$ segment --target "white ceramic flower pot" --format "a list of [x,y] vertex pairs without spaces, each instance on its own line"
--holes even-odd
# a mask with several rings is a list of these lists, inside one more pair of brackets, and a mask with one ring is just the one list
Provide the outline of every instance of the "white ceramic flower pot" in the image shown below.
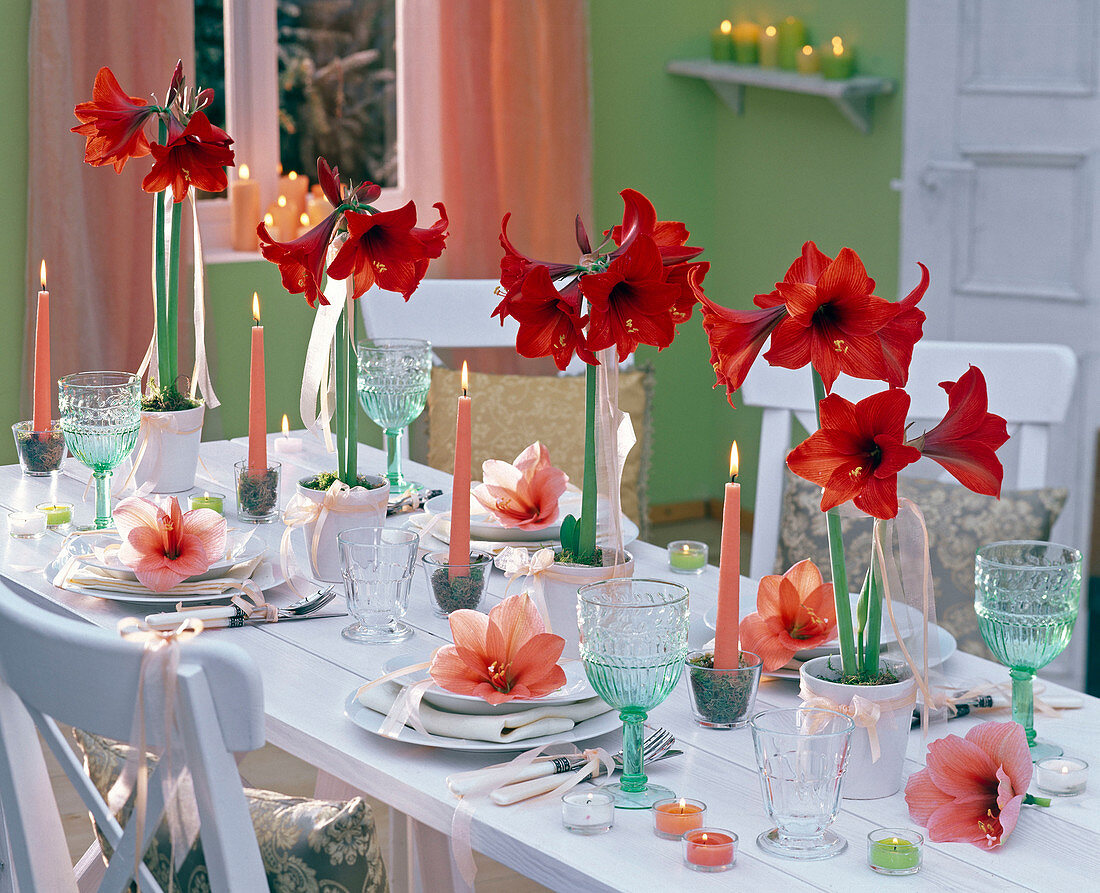
[[149,483],[153,493],[170,494],[185,492],[194,487],[205,408],[201,402],[196,408],[171,412],[141,412],[141,431],[133,456],[141,455],[132,477],[136,487]]
[[[371,490],[360,487],[352,488],[339,510],[326,512],[317,543],[316,556],[313,549],[317,521],[310,521],[303,526],[306,553],[309,557],[310,566],[313,578],[319,581],[337,583],[342,581],[341,566],[337,536],[342,531],[354,528],[384,525],[389,495],[389,486],[384,478],[376,476],[366,476],[372,485]],[[315,503],[323,503],[326,492],[305,487],[302,482],[308,478],[297,483],[296,492],[299,498],[307,499]]]
[[[835,656],[810,659],[800,669],[801,684],[814,696],[828,699],[843,707],[850,707],[855,696],[877,703],[882,711],[876,727],[881,757],[873,762],[868,731],[857,724],[853,733],[848,765],[842,785],[842,796],[847,799],[875,799],[891,796],[901,788],[908,735],[911,727],[916,683],[904,662],[883,661],[901,681],[885,685],[852,685],[831,681],[840,675],[828,665],[839,668],[841,658]],[[904,705],[891,708],[887,702],[894,702]]]
[[601,567],[556,563],[541,575],[544,596],[553,633],[565,637],[565,646],[562,658],[579,658],[578,590],[588,584],[614,578],[632,577],[634,568],[634,559],[630,553],[623,551],[618,562]]

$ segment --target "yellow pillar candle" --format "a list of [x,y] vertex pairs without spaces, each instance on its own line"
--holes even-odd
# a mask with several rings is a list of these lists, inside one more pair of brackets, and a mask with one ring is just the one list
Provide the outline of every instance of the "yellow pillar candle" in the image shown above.
[[239,166],[237,178],[229,182],[230,224],[231,245],[235,251],[256,252],[259,246],[256,229],[260,219],[260,188],[258,182],[250,178],[248,164],[243,164]]
[[759,46],[761,30],[757,24],[750,22],[741,22],[733,28],[732,33],[733,61],[742,64],[757,64],[759,57]]
[[801,20],[789,15],[778,25],[778,57],[779,67],[788,70],[795,70],[800,49],[806,44],[806,32],[804,24]]
[[778,68],[778,29],[773,25],[767,25],[760,36],[759,51],[759,64],[765,68]]
[[731,39],[732,23],[728,20],[724,20],[719,27],[711,32],[711,58],[715,61],[730,61],[732,57],[732,46]]
[[294,218],[306,211],[306,198],[309,191],[308,178],[294,171],[290,172],[279,179],[279,193],[286,196]]
[[802,47],[796,61],[796,65],[798,73],[804,75],[813,75],[818,73],[820,69],[819,62],[819,54],[815,53],[814,48],[808,44]]

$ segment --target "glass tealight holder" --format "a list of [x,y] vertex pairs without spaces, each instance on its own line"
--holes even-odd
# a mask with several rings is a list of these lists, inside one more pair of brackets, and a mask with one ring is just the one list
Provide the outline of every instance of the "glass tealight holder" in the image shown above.
[[676,573],[691,574],[702,574],[708,562],[708,547],[706,543],[695,541],[683,540],[670,542],[668,546],[668,561],[670,570]]
[[714,669],[712,652],[689,652],[685,665],[685,674],[688,678],[688,695],[693,718],[698,725],[714,729],[732,729],[744,726],[753,712],[762,668],[762,659],[755,653],[740,651],[740,667],[733,669]]
[[45,514],[39,511],[27,512],[16,511],[8,514],[8,527],[10,536],[17,539],[37,539],[45,534],[47,527],[47,519]]
[[471,551],[467,563],[451,564],[448,551],[428,552],[421,560],[427,579],[431,596],[431,608],[437,616],[446,617],[455,610],[478,610],[484,597],[492,568],[493,556],[487,552]]
[[27,420],[14,423],[12,429],[17,449],[18,460],[23,474],[29,476],[49,476],[57,473],[63,460],[67,455],[67,447],[59,421],[54,420],[50,422],[51,427],[44,431],[32,431],[33,420]]
[[614,820],[614,798],[609,794],[599,791],[570,791],[562,796],[562,819],[564,828],[572,833],[584,835],[593,835],[607,832],[612,827]]
[[73,504],[61,502],[49,502],[36,505],[36,510],[43,513],[46,517],[47,526],[52,529],[59,528],[64,529],[72,523],[73,511]]
[[736,857],[738,837],[734,832],[723,829],[702,827],[688,831],[682,835],[684,865],[693,870],[701,872],[723,872],[733,867]]
[[235,469],[237,504],[237,515],[240,520],[250,523],[269,523],[279,518],[279,485],[281,469],[281,463],[272,463],[265,469],[251,470],[246,460],[235,463]]
[[889,876],[903,876],[916,874],[922,866],[924,837],[917,830],[901,828],[881,828],[868,833],[868,865],[877,873]]
[[707,807],[702,801],[680,798],[673,798],[658,801],[653,805],[654,829],[656,836],[663,839],[678,840],[688,831],[704,826]]
[[188,497],[188,504],[189,510],[193,510],[201,508],[208,508],[220,514],[224,514],[224,495],[220,493],[205,492],[202,494],[193,494]]
[[1084,760],[1067,757],[1054,757],[1041,760],[1035,765],[1035,779],[1038,789],[1044,793],[1056,796],[1074,796],[1085,792],[1087,784],[1088,765]]

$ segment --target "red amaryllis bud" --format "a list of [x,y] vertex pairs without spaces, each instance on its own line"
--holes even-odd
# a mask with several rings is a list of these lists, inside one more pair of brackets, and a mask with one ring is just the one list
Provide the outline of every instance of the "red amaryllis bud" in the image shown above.
[[342,189],[339,179],[338,168],[329,165],[323,157],[318,157],[317,162],[318,181],[325,196],[333,207],[338,207],[342,201]]
[[215,93],[212,88],[204,88],[197,96],[195,110],[198,111],[210,104],[214,100]]

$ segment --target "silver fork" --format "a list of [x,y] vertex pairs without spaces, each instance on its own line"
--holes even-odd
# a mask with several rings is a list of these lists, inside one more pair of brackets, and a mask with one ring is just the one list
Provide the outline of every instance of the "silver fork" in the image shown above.
[[330,585],[328,588],[284,607],[278,608],[278,616],[283,619],[294,616],[302,616],[311,614],[323,608],[333,601],[336,596],[335,585]]

